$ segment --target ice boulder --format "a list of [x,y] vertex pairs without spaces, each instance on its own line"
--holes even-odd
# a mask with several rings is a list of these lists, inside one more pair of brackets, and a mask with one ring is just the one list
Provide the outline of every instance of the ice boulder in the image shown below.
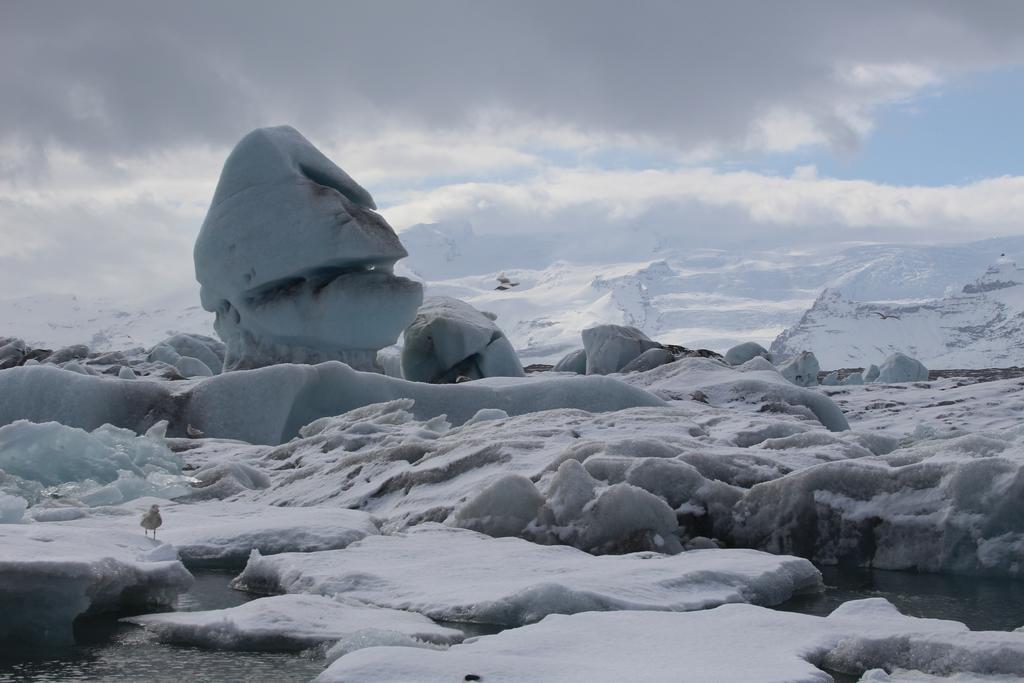
[[238,370],[282,363],[315,363],[339,359],[358,369],[375,370],[377,350],[392,344],[412,320],[422,299],[422,285],[393,274],[394,263],[408,254],[392,229],[377,212],[371,195],[290,126],[254,130],[242,139],[226,160],[215,194],[195,245],[194,257],[203,308],[216,314],[215,329],[226,344],[225,370]]
[[745,342],[732,347],[726,353],[724,359],[727,364],[734,366],[739,366],[749,361],[757,356],[771,361],[771,355],[769,351],[759,344],[755,342]]
[[649,349],[662,348],[659,343],[651,340],[641,331],[633,327],[606,324],[588,328],[581,332],[587,361],[586,374],[608,374],[619,372],[623,367]]
[[225,346],[223,342],[204,335],[192,334],[176,334],[159,343],[154,349],[164,347],[177,355],[166,354],[168,359],[163,357],[153,358],[153,351],[150,352],[151,360],[161,360],[173,366],[178,357],[189,357],[199,360],[215,374],[219,373],[224,362],[225,352]]
[[865,382],[862,373],[858,372],[854,372],[846,376],[841,382],[842,385],[863,385]]
[[487,377],[523,377],[524,373],[522,365],[510,342],[491,317],[462,301],[449,297],[427,297],[405,332],[401,360],[403,378],[411,381],[435,383],[453,383],[460,377],[475,379]]
[[833,371],[829,373],[822,379],[821,384],[823,386],[837,386],[841,384],[839,377],[838,371]]
[[779,365],[778,369],[782,376],[794,384],[804,387],[814,386],[818,384],[819,363],[813,353],[808,351],[804,351]]
[[675,361],[677,357],[670,351],[663,348],[653,348],[645,351],[621,368],[620,372],[626,373],[633,372],[644,372]]
[[0,524],[10,524],[20,522],[28,505],[27,501],[21,497],[0,493]]
[[887,358],[880,367],[877,379],[878,383],[894,383],[927,381],[929,377],[929,371],[921,362],[900,352],[896,352]]
[[579,349],[569,353],[557,362],[553,367],[553,371],[562,372],[572,372],[578,374],[586,374],[587,358],[585,349]]

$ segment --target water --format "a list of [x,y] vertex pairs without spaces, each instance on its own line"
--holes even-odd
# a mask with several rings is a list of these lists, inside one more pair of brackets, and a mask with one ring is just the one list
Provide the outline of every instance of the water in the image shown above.
[[1024,625],[1024,582],[1017,580],[927,574],[850,568],[820,567],[827,590],[821,594],[798,596],[779,606],[778,609],[822,616],[829,614],[843,602],[865,598],[880,597],[889,600],[903,613],[912,616],[945,619],[962,622],[973,630],[994,630],[1009,631]]
[[[161,644],[141,628],[118,622],[114,615],[77,622],[75,630],[76,646],[52,658],[15,661],[0,660],[0,683],[58,681],[160,682],[167,681],[245,683],[308,681],[320,674],[325,664],[319,653],[286,654],[215,651]],[[821,568],[827,589],[824,593],[793,598],[777,608],[783,610],[825,616],[845,601],[873,597],[885,597],[907,615],[957,620],[976,630],[1011,630],[1024,624],[1024,582],[1016,581],[825,567]],[[179,598],[178,611],[190,611],[233,607],[257,597],[228,588],[233,573],[208,570],[192,572],[197,580],[190,591]],[[496,627],[449,624],[467,631],[467,635],[485,635],[502,630]],[[857,677],[831,672],[838,683],[857,681]]]
[[[51,658],[14,661],[0,659],[0,683],[98,681],[115,683],[208,682],[241,683],[310,681],[324,669],[324,659],[316,653],[265,653],[220,651],[160,644],[142,628],[118,622],[117,615],[80,620],[75,625],[76,646]],[[193,611],[231,607],[259,597],[230,589],[228,584],[234,573],[194,569],[195,583],[189,592],[179,597],[178,611]]]

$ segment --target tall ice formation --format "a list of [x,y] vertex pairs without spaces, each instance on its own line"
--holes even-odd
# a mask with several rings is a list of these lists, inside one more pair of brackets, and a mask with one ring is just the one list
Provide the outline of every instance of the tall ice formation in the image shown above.
[[408,255],[391,226],[377,213],[371,195],[292,127],[284,126],[254,130],[241,140],[226,160],[210,207],[193,251],[203,308],[216,314],[215,329],[226,344],[225,370],[249,369],[280,363],[315,363],[339,359],[360,370],[376,370],[376,351],[392,344],[415,316],[422,299],[421,284],[393,275],[394,262]]

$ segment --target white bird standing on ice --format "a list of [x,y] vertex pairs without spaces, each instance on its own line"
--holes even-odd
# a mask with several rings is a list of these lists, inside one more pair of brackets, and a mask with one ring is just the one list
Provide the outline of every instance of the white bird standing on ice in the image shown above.
[[140,524],[146,531],[145,533],[148,538],[148,531],[152,530],[154,534],[153,538],[156,539],[156,529],[162,525],[162,519],[160,513],[158,504],[153,504],[148,511],[143,514]]

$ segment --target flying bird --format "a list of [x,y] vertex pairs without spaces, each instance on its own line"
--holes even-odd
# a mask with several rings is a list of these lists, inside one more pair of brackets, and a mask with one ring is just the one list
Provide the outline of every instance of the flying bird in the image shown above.
[[500,273],[496,279],[500,284],[494,289],[497,291],[506,291],[521,284],[517,282],[513,282],[508,278],[504,272]]
[[144,532],[148,538],[149,530],[153,531],[153,538],[156,539],[156,529],[162,525],[162,519],[160,513],[158,504],[153,504],[148,511],[143,514],[140,524],[146,531]]
[[901,320],[900,316],[894,315],[888,315],[884,313],[877,311],[873,311],[874,314],[880,316],[880,319],[884,320],[887,319],[892,319]]

